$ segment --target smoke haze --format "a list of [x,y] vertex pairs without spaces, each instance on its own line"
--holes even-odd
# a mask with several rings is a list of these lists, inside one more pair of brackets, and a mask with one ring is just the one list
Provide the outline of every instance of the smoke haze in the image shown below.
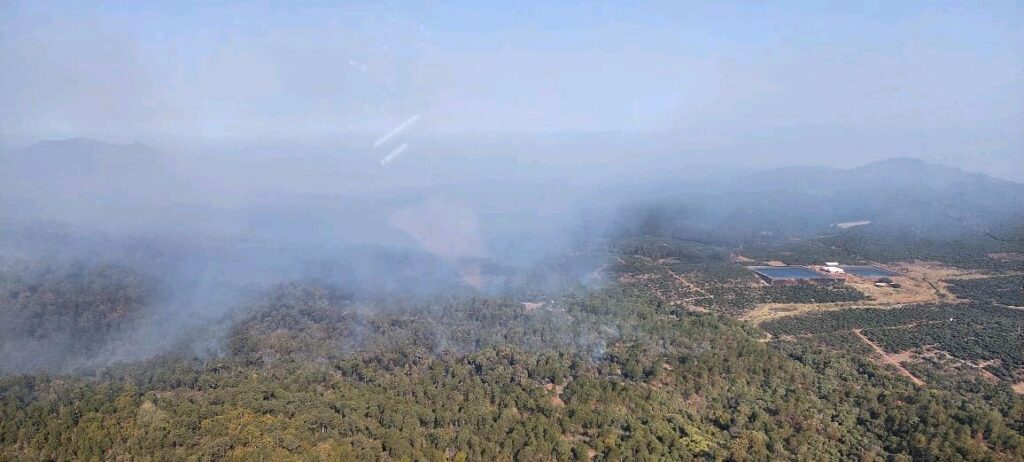
[[[0,245],[10,292],[4,301],[0,372],[102,365],[183,349],[193,355],[220,354],[233,323],[265,308],[266,291],[297,281],[316,281],[339,292],[322,301],[369,312],[386,306],[443,311],[443,297],[494,295],[519,303],[541,303],[552,294],[601,285],[610,238],[639,235],[686,239],[724,248],[761,239],[811,236],[834,230],[834,223],[868,221],[881,233],[895,228],[938,241],[976,232],[996,235],[1021,224],[1024,163],[1024,9],[1016,2],[994,2],[977,9],[921,2],[808,8],[796,4],[729,6],[664,3],[644,7],[526,4],[518,7],[424,4],[269,6],[93,4],[7,1],[0,5]],[[99,321],[85,317],[55,327],[55,336],[40,341],[27,332],[29,307],[50,306],[36,298],[40,287],[56,287],[54,297],[92,288],[93,281],[119,296],[92,301],[114,308],[109,329],[93,345],[75,339],[77,329]],[[550,315],[561,336],[594,351],[617,332],[598,322],[576,329],[575,320]],[[463,345],[438,333],[436,344]]]

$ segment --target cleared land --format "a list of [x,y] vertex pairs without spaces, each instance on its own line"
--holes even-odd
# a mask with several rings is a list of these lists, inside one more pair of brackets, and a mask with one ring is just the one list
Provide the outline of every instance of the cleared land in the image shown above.
[[865,307],[900,307],[906,305],[944,302],[949,303],[963,302],[950,289],[950,280],[981,279],[986,275],[950,267],[939,263],[915,261],[886,265],[905,275],[889,277],[901,287],[875,287],[875,278],[864,278],[850,274],[840,274],[835,276],[847,286],[865,294],[865,300],[842,302],[816,303],[785,303],[775,302],[758,304],[755,308],[742,317],[757,324],[776,318],[822,311],[832,311],[850,308]]

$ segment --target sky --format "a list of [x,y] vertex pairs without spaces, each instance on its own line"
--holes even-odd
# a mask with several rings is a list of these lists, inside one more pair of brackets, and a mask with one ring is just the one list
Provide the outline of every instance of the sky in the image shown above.
[[0,136],[6,144],[78,136],[121,141],[179,138],[198,140],[303,140],[360,135],[379,136],[415,116],[418,134],[652,132],[693,150],[799,152],[802,157],[915,155],[950,159],[950,163],[995,162],[995,171],[1024,165],[1024,4],[1017,2],[835,2],[655,2],[639,5],[623,2],[524,2],[513,6],[492,2],[398,2],[394,3],[264,2],[256,6],[227,2],[61,2],[0,0]]

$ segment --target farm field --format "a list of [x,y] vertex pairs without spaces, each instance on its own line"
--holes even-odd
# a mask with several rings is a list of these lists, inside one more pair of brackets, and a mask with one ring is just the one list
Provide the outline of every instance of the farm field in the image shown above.
[[[871,358],[919,385],[932,381],[943,383],[955,375],[979,378],[995,384],[1007,385],[1020,394],[1024,389],[1024,311],[1014,308],[1024,304],[1020,291],[1022,276],[1018,274],[991,275],[975,270],[967,270],[936,262],[912,261],[886,264],[895,271],[876,271],[877,267],[857,264],[858,274],[839,274],[839,284],[794,283],[770,285],[744,265],[752,260],[734,253],[728,262],[683,263],[677,259],[645,260],[643,265],[632,264],[634,272],[619,280],[636,282],[661,294],[686,295],[685,305],[691,309],[705,309],[735,316],[764,330],[770,342],[791,341],[814,344]],[[875,286],[881,276],[895,283]],[[786,267],[770,267],[767,271],[777,270],[789,274]]]
[[960,297],[977,299],[1012,307],[1024,307],[1024,275],[1006,275],[981,278],[959,279],[952,279],[943,281],[949,291]]
[[760,325],[775,338],[793,340],[803,337],[829,336],[853,332],[891,354],[902,355],[903,362],[927,355],[945,355],[985,371],[1000,379],[1016,383],[1024,379],[1024,312],[977,302],[970,303],[919,305],[887,309],[862,308],[805,314],[765,322]]
[[[937,262],[914,261],[891,263],[886,266],[898,272],[895,276],[864,277],[853,274],[832,275],[841,284],[828,284],[800,281],[796,283],[772,285],[757,276],[758,271],[782,277],[808,277],[821,274],[802,267],[749,266],[751,259],[735,254],[727,261],[685,261],[672,257],[656,259],[638,255],[620,255],[613,269],[621,282],[639,282],[675,305],[706,308],[739,316],[756,323],[784,316],[859,307],[885,307],[932,303],[960,303],[970,298],[969,293],[999,288],[1004,305],[1024,304],[1024,295],[1014,289],[1021,280],[1021,275],[990,276],[977,271],[961,269]],[[891,279],[896,285],[875,286],[880,277]],[[877,268],[869,265],[858,265],[859,268]]]

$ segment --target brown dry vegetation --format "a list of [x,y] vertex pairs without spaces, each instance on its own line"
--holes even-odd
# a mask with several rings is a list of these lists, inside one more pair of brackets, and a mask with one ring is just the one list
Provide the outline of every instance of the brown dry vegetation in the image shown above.
[[558,407],[564,407],[565,404],[561,397],[565,387],[564,385],[556,385],[552,383],[548,383],[544,385],[545,390],[553,393],[551,397],[551,403]]
[[797,315],[821,311],[829,311],[860,306],[865,306],[867,301],[854,302],[818,303],[765,303],[759,304],[752,310],[740,317],[742,319],[757,324],[773,319],[785,316]]
[[544,302],[521,302],[526,312],[531,312],[544,305]]
[[1007,261],[1024,261],[1024,253],[1014,252],[1004,252],[1002,253],[992,253],[987,255],[988,257],[996,260]]

